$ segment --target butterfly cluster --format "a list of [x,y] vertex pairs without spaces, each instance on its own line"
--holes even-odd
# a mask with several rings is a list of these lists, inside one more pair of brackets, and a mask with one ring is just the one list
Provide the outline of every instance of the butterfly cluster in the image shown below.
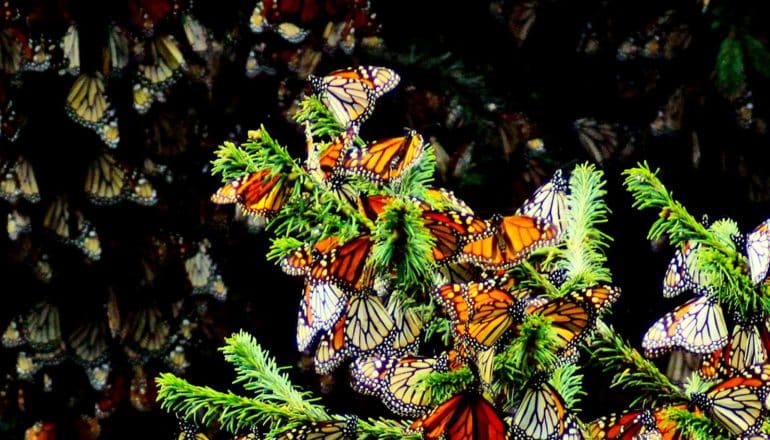
[[[300,167],[270,166],[269,160],[239,178],[227,182],[211,196],[216,204],[235,204],[245,213],[281,223],[284,209],[296,213],[295,204],[312,213],[314,199],[335,207],[338,215],[352,216],[360,226],[341,232],[323,216],[306,242],[286,249],[277,263],[286,274],[302,278],[304,285],[299,300],[296,336],[297,349],[310,355],[315,372],[325,376],[349,364],[351,386],[359,393],[379,398],[395,415],[414,419],[410,429],[430,439],[582,438],[581,428],[549,378],[554,370],[577,361],[580,345],[589,339],[599,317],[619,298],[620,289],[603,283],[553,296],[521,284],[526,280],[511,274],[541,249],[558,248],[568,233],[569,189],[567,177],[559,170],[518,209],[484,218],[476,214],[467,204],[443,188],[435,188],[413,177],[425,169],[433,173],[432,153],[419,133],[411,129],[401,136],[369,142],[359,140],[360,127],[375,110],[375,102],[399,83],[398,73],[382,66],[357,66],[310,78],[315,97],[338,124],[338,134],[325,141],[306,126],[307,157]],[[499,402],[490,392],[495,373],[495,357],[521,335],[522,328],[538,322],[554,334],[547,347],[553,361],[544,365],[533,359],[524,360],[537,372],[523,385],[520,403],[505,417]],[[305,424],[282,433],[277,438],[356,438],[357,426],[349,419]],[[472,370],[473,383],[439,402],[423,381],[432,374],[462,371]],[[426,316],[448,323],[450,343],[440,355],[430,355],[421,350],[427,327]],[[420,272],[422,287],[406,284],[409,255],[422,259],[429,272]],[[251,142],[272,145],[264,131],[253,133]],[[419,303],[434,303],[430,316],[420,311]],[[565,281],[554,272],[555,290]],[[244,144],[246,151],[259,147]]]
[[764,283],[770,263],[765,221],[747,234],[739,233],[733,221],[721,220],[710,224],[702,225],[716,242],[692,239],[684,242],[676,251],[668,266],[664,277],[662,289],[664,298],[673,298],[685,292],[692,292],[695,296],[657,320],[643,336],[642,346],[647,357],[656,357],[676,349],[696,359],[693,374],[697,374],[706,384],[688,392],[689,402],[655,406],[600,418],[590,423],[589,430],[595,438],[610,439],[633,438],[690,438],[675,421],[684,414],[709,417],[736,438],[767,438],[762,432],[762,426],[768,415],[766,400],[770,390],[768,356],[768,323],[766,315],[759,309],[741,313],[737,309],[729,327],[721,305],[724,300],[722,275],[708,263],[719,252],[718,247],[723,244],[737,251],[747,271],[740,276],[747,277],[747,285],[754,289]]

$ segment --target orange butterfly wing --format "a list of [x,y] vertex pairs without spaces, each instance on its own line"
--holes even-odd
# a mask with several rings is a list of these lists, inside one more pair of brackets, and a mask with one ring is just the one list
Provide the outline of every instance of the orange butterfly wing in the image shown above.
[[424,438],[432,440],[440,438],[446,434],[447,440],[463,440],[467,439],[482,440],[504,440],[506,429],[504,423],[493,406],[482,395],[463,393],[455,396],[438,406],[431,413],[412,423],[411,428],[422,430]]
[[535,250],[553,243],[558,231],[556,227],[533,217],[513,215],[503,217],[495,216],[479,234],[480,238],[473,239],[463,246],[462,252],[464,259],[492,268],[511,267]]

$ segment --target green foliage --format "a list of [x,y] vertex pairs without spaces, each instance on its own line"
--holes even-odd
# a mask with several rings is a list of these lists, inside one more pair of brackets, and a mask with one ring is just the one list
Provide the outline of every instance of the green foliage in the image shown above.
[[457,370],[448,372],[433,372],[424,378],[420,386],[430,389],[433,395],[434,403],[438,404],[447,400],[453,396],[459,393],[473,388],[473,384],[476,382],[473,372],[467,367],[463,367]]
[[676,423],[677,426],[684,438],[691,438],[695,440],[703,440],[714,439],[725,440],[734,438],[734,435],[729,435],[723,427],[711,419],[701,414],[696,414],[692,412],[678,408],[669,408],[666,413],[666,418]]
[[656,172],[651,171],[647,164],[643,164],[625,171],[625,185],[635,198],[634,205],[637,209],[650,208],[659,208],[659,215],[651,227],[647,237],[654,240],[667,237],[672,245],[680,247],[689,241],[702,244],[698,251],[696,263],[698,269],[705,271],[707,279],[712,283],[710,287],[719,300],[729,311],[738,313],[742,316],[747,316],[754,311],[759,310],[770,312],[770,298],[759,293],[748,276],[748,263],[745,256],[739,251],[730,236],[736,235],[737,229],[733,222],[716,222],[716,228],[707,228],[693,217],[680,202],[676,201],[658,178]]
[[626,390],[634,389],[644,392],[647,396],[637,395],[632,403],[632,406],[640,400],[644,399],[653,405],[657,405],[663,402],[680,402],[687,399],[686,395],[675,385],[650,361],[645,358],[616,332],[612,327],[600,321],[598,327],[597,335],[591,347],[594,361],[607,373],[613,376],[609,387],[619,387]]
[[770,51],[768,51],[764,44],[756,38],[745,33],[742,37],[745,48],[754,69],[764,77],[770,80]]
[[745,87],[744,56],[742,47],[739,40],[732,34],[723,40],[718,53],[716,61],[716,76],[715,80],[717,88],[723,95],[729,99],[735,99]]
[[593,164],[575,166],[570,181],[570,192],[568,198],[569,210],[567,216],[566,245],[562,255],[563,259],[555,264],[558,269],[566,270],[568,279],[560,289],[563,293],[611,281],[611,274],[606,265],[605,251],[612,239],[598,227],[607,222],[609,210],[603,198],[606,194],[602,171],[596,169]]

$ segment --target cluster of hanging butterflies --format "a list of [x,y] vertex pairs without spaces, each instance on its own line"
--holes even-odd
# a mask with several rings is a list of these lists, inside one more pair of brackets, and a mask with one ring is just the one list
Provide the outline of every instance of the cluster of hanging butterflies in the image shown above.
[[[647,356],[656,357],[674,350],[679,350],[699,358],[695,371],[701,378],[712,383],[711,388],[692,394],[690,406],[682,405],[673,408],[701,411],[721,424],[731,433],[742,438],[764,438],[759,429],[769,413],[765,401],[770,391],[768,355],[770,348],[770,322],[765,314],[757,309],[747,316],[735,315],[729,326],[717,297],[718,280],[719,274],[708,269],[708,244],[696,241],[687,241],[675,254],[668,266],[663,283],[663,297],[674,298],[684,292],[692,292],[695,296],[657,320],[644,335],[642,345]],[[597,420],[590,428],[604,433],[597,438],[621,438],[646,432],[673,435],[676,431],[676,425],[667,415],[671,406],[634,411]],[[739,239],[739,250],[745,257],[751,284],[758,286],[765,282],[770,264],[770,238],[767,220]]]
[[[579,344],[587,340],[599,316],[619,297],[619,289],[601,284],[552,299],[520,287],[506,273],[543,247],[557,245],[567,234],[568,184],[560,170],[513,214],[480,218],[461,200],[443,189],[427,188],[423,197],[398,196],[398,187],[429,153],[420,134],[410,129],[402,136],[357,145],[354,141],[360,126],[373,112],[375,100],[395,87],[400,77],[390,69],[371,65],[340,70],[310,80],[315,92],[344,130],[339,138],[321,143],[306,131],[308,154],[304,166],[314,185],[320,185],[371,223],[372,231],[381,229],[394,212],[414,212],[415,225],[430,238],[430,246],[423,257],[434,262],[437,283],[432,294],[450,321],[455,343],[450,351],[435,357],[419,355],[420,337],[425,324],[401,296],[390,292],[394,268],[381,269],[374,260],[379,241],[370,231],[344,238],[333,234],[299,246],[280,260],[280,266],[287,274],[304,278],[297,322],[297,348],[312,354],[315,372],[327,375],[346,363],[351,363],[351,383],[358,392],[380,398],[389,409],[400,416],[417,418],[411,426],[427,438],[478,439],[526,438],[581,438],[579,426],[545,372],[532,377],[520,406],[507,421],[483,393],[484,388],[491,383],[494,355],[517,335],[521,324],[533,315],[552,323],[557,337],[553,349],[560,365],[575,361]],[[247,214],[273,218],[296,197],[303,198],[299,178],[269,169],[260,169],[224,185],[211,198],[216,203],[235,203]],[[449,371],[471,364],[478,373],[477,383],[437,406],[430,390],[420,385],[421,379],[434,372]],[[355,438],[355,427],[347,420],[301,425],[278,438]],[[381,190],[361,192],[358,180]],[[410,232],[398,231],[406,242]]]

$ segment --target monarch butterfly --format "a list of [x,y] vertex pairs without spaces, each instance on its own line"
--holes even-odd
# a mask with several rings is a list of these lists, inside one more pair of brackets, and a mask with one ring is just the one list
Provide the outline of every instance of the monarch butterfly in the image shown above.
[[211,199],[214,203],[221,204],[237,203],[248,214],[274,218],[291,196],[292,188],[292,182],[288,177],[277,174],[273,175],[270,170],[261,170],[230,182],[218,189]]
[[309,281],[305,287],[303,297],[300,302],[300,312],[298,317],[297,338],[298,349],[303,352],[307,350],[319,332],[329,330],[339,319],[344,311],[347,304],[348,294],[335,283]]
[[209,440],[209,437],[202,433],[195,424],[184,419],[181,415],[177,414],[178,425],[179,433],[175,440]]
[[77,26],[73,23],[68,28],[60,43],[60,47],[62,51],[63,57],[62,63],[65,67],[62,72],[74,75],[80,74],[80,57],[79,32]]
[[697,296],[665,315],[653,324],[643,337],[642,345],[647,356],[656,357],[674,348],[680,348],[688,352],[700,354],[707,354],[724,347],[728,340],[728,332],[721,307],[715,299],[709,296]]
[[24,64],[25,60],[29,59],[32,55],[31,50],[24,35],[17,29],[12,27],[8,27],[0,31],[0,53],[2,53],[2,57],[0,57],[0,70],[9,76],[20,72]]
[[[441,263],[452,261],[459,253],[460,246],[470,237],[482,232],[486,227],[486,223],[472,215],[450,209],[442,211],[429,209],[428,205],[421,201],[417,200],[418,206],[424,209],[420,215],[423,221],[423,225],[433,239],[433,244],[431,248],[434,261]],[[359,207],[363,214],[375,222],[384,209],[393,202],[394,197],[377,195],[369,197],[361,196],[359,200]]]
[[668,414],[673,410],[683,411],[687,409],[687,405],[673,405],[654,409],[647,409],[627,411],[621,414],[614,414],[596,419],[588,424],[588,431],[591,439],[600,440],[619,440],[652,439],[657,438],[671,440],[681,440],[685,438],[685,434],[678,430],[676,423],[668,418]]
[[181,18],[182,27],[186,38],[192,50],[199,53],[206,52],[209,47],[209,31],[202,25],[198,19],[189,14],[184,14]]
[[106,153],[102,153],[99,157],[90,164],[86,174],[85,185],[85,192],[87,197],[94,203],[101,205],[108,205],[116,203],[120,200],[123,194],[123,188],[125,183],[126,171],[125,167],[119,164],[114,157]]
[[318,374],[329,374],[350,356],[356,356],[362,353],[383,348],[388,340],[386,339],[394,328],[393,319],[378,297],[364,292],[360,292],[348,299],[345,312],[330,330],[321,335],[314,358],[315,364],[315,369]]
[[383,184],[397,181],[413,166],[417,163],[423,152],[423,137],[411,129],[406,136],[386,139],[372,143],[362,148],[354,148],[345,155],[340,168],[346,172],[361,176],[377,184]]
[[725,378],[733,376],[736,372],[757,364],[765,363],[768,359],[768,354],[770,350],[770,329],[766,318],[761,314],[754,314],[746,319],[736,318],[730,340],[725,347],[705,356],[697,372],[705,379],[712,380],[717,376]]
[[538,374],[532,380],[520,404],[514,413],[511,423],[512,438],[529,440],[544,439],[582,439],[580,429],[575,419],[569,414],[562,398],[548,382],[543,375]]
[[124,320],[120,335],[124,350],[132,363],[139,364],[145,361],[149,358],[162,356],[170,344],[170,325],[159,308],[153,305],[149,305],[134,311]]
[[131,171],[124,189],[124,197],[129,200],[144,206],[154,206],[157,202],[157,192],[154,188],[151,183],[146,177],[143,172],[136,168]]
[[110,148],[117,148],[119,141],[119,131],[114,110],[107,98],[103,75],[99,71],[91,74],[82,73],[75,80],[67,96],[65,109],[68,115],[77,123],[96,132],[102,141]]
[[39,357],[35,355],[30,356],[25,351],[20,351],[17,356],[16,366],[16,370],[18,377],[24,380],[32,380],[34,376],[44,365],[39,361]]
[[68,344],[71,350],[74,360],[84,368],[90,383],[93,389],[99,391],[105,388],[111,368],[109,360],[108,343],[106,333],[108,332],[102,323],[91,323],[82,325],[75,329],[68,339]]
[[650,125],[651,133],[655,136],[668,135],[677,132],[681,130],[683,115],[684,99],[683,88],[678,88],[669,98],[664,108],[659,111],[655,119]]
[[45,354],[46,361],[55,362],[60,361],[64,353],[65,346],[62,338],[59,308],[47,301],[42,301],[35,304],[24,316],[23,322],[25,339],[30,346],[38,354]]
[[371,271],[367,264],[373,244],[369,235],[364,235],[352,239],[343,244],[339,244],[337,237],[332,237],[322,240],[316,244],[312,250],[299,250],[282,261],[281,267],[289,273],[305,275],[311,281],[325,281],[338,283],[346,289],[356,291],[372,286],[373,280]]
[[121,324],[120,309],[114,289],[112,287],[108,287],[107,299],[104,306],[107,318],[107,321],[111,336],[115,339],[120,332]]
[[770,267],[770,219],[767,219],[746,235],[746,240],[745,247],[749,265],[751,280],[755,285],[764,281],[767,277],[768,270]]
[[56,428],[56,424],[52,422],[46,422],[38,421],[30,427],[25,430],[24,439],[27,440],[55,440],[57,436],[56,435],[57,430]]
[[3,333],[0,342],[2,342],[2,346],[8,348],[14,348],[22,345],[26,343],[26,339],[24,336],[24,329],[21,316],[18,316],[10,321]]
[[227,290],[217,266],[209,254],[210,243],[204,239],[198,245],[197,252],[184,260],[184,265],[192,290],[192,294],[209,294],[218,300],[222,301],[226,298]]
[[768,390],[768,384],[767,380],[770,375],[770,364],[763,364],[748,368],[727,379],[712,386],[705,393],[692,393],[691,398],[692,403],[708,414],[732,433],[738,435],[757,433],[766,416],[765,401]]
[[557,227],[535,218],[517,215],[505,216],[495,215],[487,224],[485,229],[476,234],[482,238],[471,239],[463,247],[459,257],[461,261],[468,261],[489,269],[511,268],[536,249],[552,244],[557,236]]
[[164,94],[177,80],[181,75],[183,70],[186,66],[186,61],[175,40],[172,36],[168,35],[159,34],[149,40],[145,49],[143,62],[139,64],[138,69],[139,74],[138,81],[146,85],[152,90]]
[[14,169],[18,186],[21,196],[30,203],[38,203],[41,199],[40,194],[34,171],[30,162],[22,156],[19,156],[14,165]]
[[598,120],[592,118],[581,118],[574,121],[573,125],[578,135],[578,139],[583,147],[597,163],[602,164],[614,156],[618,148],[620,142],[618,133],[611,123],[596,121]]
[[485,440],[502,440],[506,438],[506,426],[496,409],[481,395],[475,392],[463,392],[452,397],[439,405],[428,414],[414,421],[411,425],[411,429],[422,431],[424,438],[433,440],[443,438],[450,440],[462,440],[466,439]]
[[709,294],[711,283],[706,273],[697,269],[696,259],[698,250],[700,246],[698,243],[688,241],[681,249],[677,251],[669,264],[664,278],[663,289],[663,297],[668,298],[674,297],[686,290],[690,290],[700,295],[704,295]]
[[184,346],[181,342],[171,346],[164,357],[164,362],[174,373],[179,375],[183,374],[190,364],[186,355]]
[[97,232],[91,223],[85,219],[79,210],[70,211],[68,202],[64,197],[59,196],[50,204],[43,220],[43,227],[51,231],[62,241],[66,244],[72,245],[80,249],[88,259],[95,261],[99,260],[101,256],[101,245]]
[[561,170],[557,170],[549,181],[538,188],[523,204],[515,213],[517,215],[523,215],[541,219],[547,223],[556,226],[560,234],[566,230],[567,214],[569,208],[567,198],[568,184],[566,180],[563,176]]
[[419,339],[423,326],[423,321],[414,309],[405,307],[402,300],[395,295],[391,295],[388,300],[387,308],[388,314],[393,318],[393,328],[386,339],[384,353],[391,356],[416,353],[419,346]]
[[157,392],[155,381],[149,380],[143,366],[139,365],[134,367],[134,375],[131,380],[129,390],[129,399],[132,405],[137,411],[146,412],[151,410],[156,406]]
[[513,6],[507,21],[510,30],[520,47],[524,43],[528,36],[530,31],[536,20],[536,10],[538,6],[538,1],[526,1],[522,2],[516,2]]
[[393,89],[400,82],[400,76],[394,71],[385,67],[371,66],[361,66],[354,68],[348,68],[334,71],[323,77],[309,75],[308,78],[315,92],[324,104],[345,128],[354,130],[370,116],[374,109],[374,103],[379,97]]
[[276,440],[355,440],[357,431],[357,418],[353,416],[349,416],[342,420],[334,420],[308,423],[297,428],[290,429],[281,433],[276,436]]
[[108,39],[107,44],[103,50],[103,71],[105,75],[108,75],[120,73],[128,64],[130,58],[129,45],[129,37],[127,31],[119,25],[112,23],[108,26]]
[[378,396],[389,409],[396,414],[406,417],[416,417],[424,415],[430,408],[434,398],[430,388],[420,386],[421,381],[433,372],[442,372],[449,371],[448,359],[446,353],[438,357],[409,356],[399,359],[393,357],[371,356],[357,359],[351,370],[351,384],[355,390],[362,394]]
[[19,239],[20,235],[28,233],[32,230],[30,217],[13,208],[8,212],[7,221],[7,230],[8,236],[11,241],[15,241]]

